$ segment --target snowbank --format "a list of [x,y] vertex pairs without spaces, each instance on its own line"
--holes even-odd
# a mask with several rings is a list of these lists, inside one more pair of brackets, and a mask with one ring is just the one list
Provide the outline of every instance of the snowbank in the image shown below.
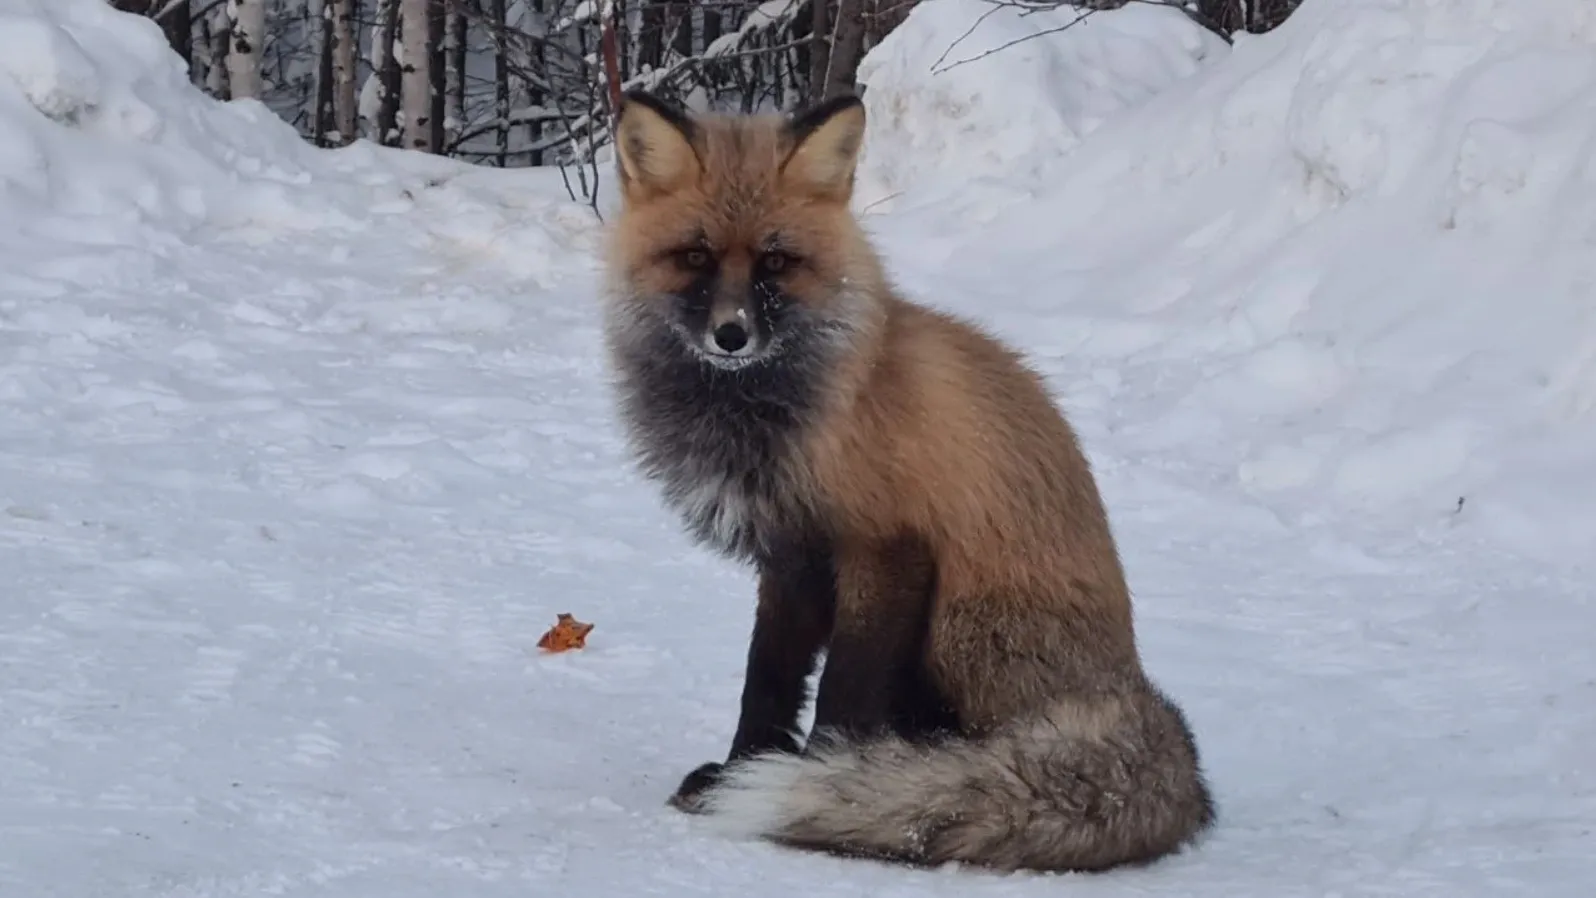
[[1029,12],[980,0],[931,0],[915,7],[904,23],[870,51],[858,70],[870,122],[858,191],[862,207],[885,208],[889,196],[942,182],[957,189],[936,195],[944,203],[956,191],[964,201],[977,181],[997,190],[1025,190],[1058,169],[1061,161],[1105,120],[1140,103],[1224,54],[1225,43],[1174,9],[1147,5],[1090,13],[1067,7]]
[[218,103],[193,87],[153,21],[118,12],[102,0],[0,0],[0,234],[24,244],[29,238],[156,247],[172,236],[259,240],[283,230],[368,230],[387,216],[416,217],[431,240],[453,243],[477,260],[500,259],[535,277],[547,277],[567,235],[583,230],[583,214],[562,201],[548,172],[495,172],[423,155],[383,149],[366,143],[335,151],[317,150],[257,101]]
[[[945,258],[1005,258],[1017,300],[1027,314],[1050,313],[1055,327],[1016,334],[1054,364],[1077,403],[1099,407],[1120,436],[1147,457],[1171,457],[1304,523],[1339,509],[1374,520],[1506,537],[1517,550],[1566,559],[1596,545],[1596,165],[1596,5],[1582,0],[1310,0],[1274,34],[1241,40],[1226,57],[1106,121],[1078,146],[1041,195],[975,235],[961,230],[967,222],[921,218],[907,247],[935,246]],[[1003,149],[972,133],[950,142],[921,171],[939,170],[951,192],[973,159],[1002,158]],[[990,82],[1038,92],[1035,60],[999,55],[988,60]],[[929,40],[891,46],[894,71],[924,71],[943,49]],[[917,279],[950,305],[974,286],[952,265]],[[963,7],[957,0],[932,0],[916,15],[924,25]],[[1160,410],[1149,418],[1119,421],[1114,410],[1134,401]],[[1018,310],[994,310],[989,301],[978,313],[1020,322]],[[876,96],[877,109],[908,102]],[[882,156],[902,153],[887,135]]]

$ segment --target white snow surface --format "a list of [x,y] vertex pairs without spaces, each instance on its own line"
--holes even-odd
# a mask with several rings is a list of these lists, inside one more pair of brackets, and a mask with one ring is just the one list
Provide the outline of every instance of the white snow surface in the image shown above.
[[937,0],[921,4],[862,61],[858,74],[870,118],[857,200],[866,211],[887,211],[898,194],[912,187],[942,186],[938,201],[945,211],[985,193],[1011,194],[1030,190],[1058,171],[1069,152],[1107,119],[1141,103],[1223,52],[1225,43],[1171,7],[1133,4],[1111,14],[1068,7],[1028,10],[985,0]]
[[[929,0],[865,65],[872,125],[861,189],[894,194],[866,219],[907,294],[979,320],[1029,353],[1083,433],[1123,545],[1148,669],[1190,712],[1221,807],[1221,824],[1194,850],[1144,869],[1065,877],[908,870],[727,840],[663,804],[684,773],[724,752],[733,728],[752,604],[751,574],[690,545],[628,463],[610,404],[594,304],[596,224],[548,172],[495,172],[369,146],[313,151],[257,103],[216,104],[190,88],[154,26],[92,0],[0,0],[0,571],[0,896],[872,895],[1587,896],[1596,877],[1596,612],[1591,598],[1596,527],[1596,13],[1587,0],[1309,0],[1284,28],[1225,48],[1166,11],[1133,6],[933,76],[932,64],[984,9],[962,0]],[[584,651],[546,657],[534,641],[565,610],[597,624]]]

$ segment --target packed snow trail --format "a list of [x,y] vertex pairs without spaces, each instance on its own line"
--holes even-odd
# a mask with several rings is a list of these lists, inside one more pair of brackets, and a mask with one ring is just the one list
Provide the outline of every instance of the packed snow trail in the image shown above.
[[[1060,118],[1081,140],[1068,156],[1002,179],[1015,157],[950,143],[911,180],[892,182],[886,161],[865,172],[869,225],[910,294],[984,321],[1033,355],[1081,429],[1121,538],[1149,670],[1189,710],[1221,807],[1221,824],[1196,850],[1142,870],[1063,878],[910,871],[723,840],[663,804],[683,773],[723,753],[733,728],[752,604],[752,577],[692,546],[629,467],[613,415],[595,319],[592,220],[548,174],[493,173],[369,147],[317,154],[254,104],[216,105],[187,90],[152,29],[88,0],[1,0],[0,129],[0,571],[0,896],[634,896],[1189,895],[1587,896],[1596,877],[1596,614],[1580,499],[1590,496],[1592,427],[1577,361],[1592,332],[1559,317],[1585,257],[1572,227],[1529,261],[1468,232],[1455,257],[1501,279],[1558,271],[1515,302],[1511,334],[1473,304],[1451,318],[1437,293],[1395,310],[1348,273],[1343,255],[1374,259],[1412,295],[1434,277],[1435,236],[1386,252],[1358,203],[1309,205],[1318,229],[1284,224],[1314,189],[1247,155],[1231,124],[1268,136],[1282,105],[1225,102],[1310,59],[1350,59],[1325,42],[1370,39],[1310,0],[1298,24],[1196,74],[1171,61],[1213,49],[1145,8],[1113,20],[1157,48],[1152,75],[1090,122]],[[950,77],[918,95],[891,79],[921,70],[895,53],[942,51],[910,27],[873,57],[873,140],[888,141],[894,92],[910,93],[899,127],[916,128],[953,108],[1010,116],[994,106],[935,106],[970,84]],[[1555,57],[1530,38],[1487,52],[1484,35],[1533,13],[1452,3],[1453,29],[1476,60]],[[1473,475],[1435,474],[1455,445],[1396,411],[1427,410],[1438,427],[1500,414],[1512,423],[1469,445]],[[1528,221],[1566,220],[1596,193],[1579,170],[1559,172],[1559,191],[1499,200]],[[584,651],[545,657],[533,644],[562,610],[597,624]],[[1570,99],[1528,147],[1575,147],[1591,119]],[[1465,378],[1407,379],[1382,364],[1418,345]],[[956,0],[932,0],[910,19],[915,29],[963,31]],[[1208,133],[1222,152],[1166,166],[1171,133]],[[1236,288],[1241,259],[1273,249],[1294,252],[1259,284]],[[1434,195],[1401,182],[1353,198],[1424,209]],[[1119,58],[1076,28],[1058,63]],[[1544,385],[1561,404],[1541,411],[1534,347],[1568,365]],[[1445,4],[1356,4],[1428,24]],[[1476,305],[1493,297],[1460,275],[1432,286]],[[1346,343],[1335,366],[1290,339]],[[1332,487],[1350,464],[1358,502]],[[958,168],[992,166],[953,193]],[[1151,171],[1176,180],[1161,206]]]

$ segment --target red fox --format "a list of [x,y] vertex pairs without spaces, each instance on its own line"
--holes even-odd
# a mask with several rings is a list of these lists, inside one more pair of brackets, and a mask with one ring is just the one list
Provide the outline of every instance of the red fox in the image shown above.
[[[738,722],[725,763],[709,762],[686,775],[670,804],[779,844],[923,866],[955,862],[1001,870],[1094,870],[1153,861],[1188,846],[1216,820],[1216,810],[1184,712],[1148,679],[1137,651],[1128,586],[1098,488],[1072,428],[1018,354],[971,324],[900,298],[849,207],[866,118],[861,102],[847,95],[790,116],[691,115],[644,92],[630,92],[619,109],[615,141],[622,201],[607,242],[604,337],[616,377],[617,400],[638,463],[697,540],[758,571],[757,605]],[[823,649],[811,737],[800,745],[797,722]]]

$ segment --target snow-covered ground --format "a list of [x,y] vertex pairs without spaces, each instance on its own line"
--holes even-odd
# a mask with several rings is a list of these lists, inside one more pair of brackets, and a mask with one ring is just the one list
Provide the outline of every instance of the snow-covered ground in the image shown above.
[[[1589,896],[1596,879],[1596,300],[1596,8],[1584,0],[1312,0],[1280,31],[1226,48],[1169,11],[1136,5],[932,76],[931,66],[987,7],[974,0],[930,0],[865,66],[872,125],[860,200],[896,274],[912,296],[977,317],[1033,354],[1084,434],[1123,543],[1149,668],[1191,713],[1222,808],[1222,823],[1197,850],[1143,870],[1066,878],[910,871],[721,840],[663,803],[686,770],[723,753],[733,727],[751,605],[751,576],[692,547],[627,464],[610,405],[593,304],[595,225],[548,174],[497,173],[371,147],[315,152],[256,103],[217,105],[189,89],[156,28],[89,0],[0,0],[0,591],[0,896],[862,895]],[[542,657],[533,644],[563,610],[598,624],[584,652]],[[940,68],[1038,25],[994,14]]]

